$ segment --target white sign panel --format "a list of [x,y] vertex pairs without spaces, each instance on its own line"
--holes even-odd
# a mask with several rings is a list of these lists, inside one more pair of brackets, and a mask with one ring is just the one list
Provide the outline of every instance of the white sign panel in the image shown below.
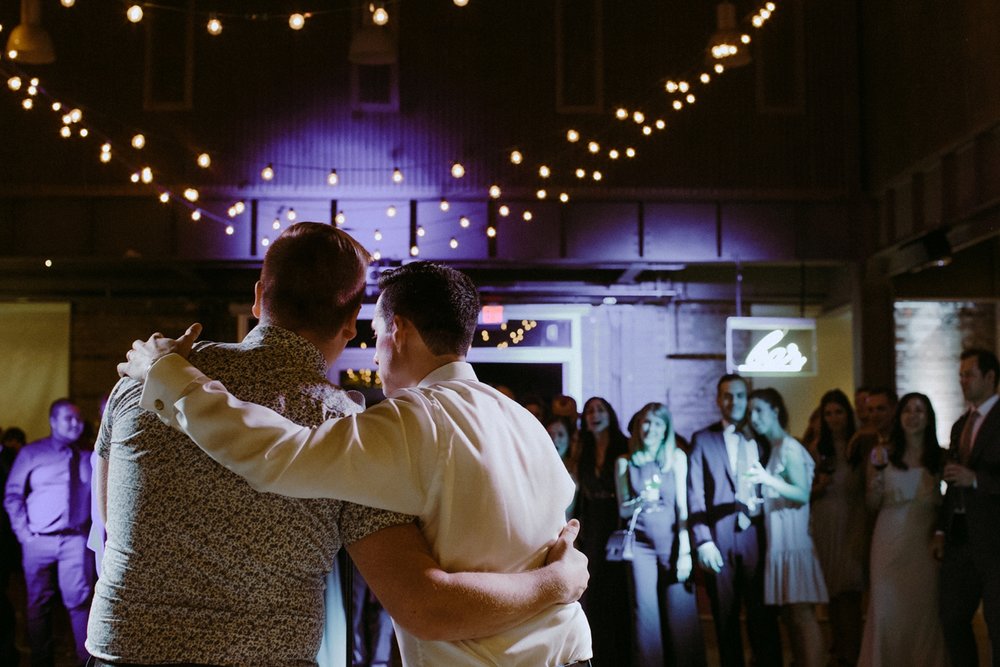
[[816,335],[815,319],[759,317],[729,317],[726,326],[727,372],[749,376],[781,376],[788,377],[817,375]]

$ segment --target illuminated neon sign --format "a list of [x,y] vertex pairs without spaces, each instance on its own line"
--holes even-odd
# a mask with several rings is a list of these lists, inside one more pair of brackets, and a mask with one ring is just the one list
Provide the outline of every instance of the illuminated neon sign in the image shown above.
[[816,320],[799,318],[745,317],[729,317],[726,324],[727,371],[748,376],[811,376],[817,373],[816,352]]

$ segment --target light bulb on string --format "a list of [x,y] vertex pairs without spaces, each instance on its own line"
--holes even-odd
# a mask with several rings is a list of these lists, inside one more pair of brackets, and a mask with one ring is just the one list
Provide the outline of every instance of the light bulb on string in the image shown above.
[[227,214],[230,218],[234,218],[238,215],[236,211],[235,206],[230,206],[227,210]]
[[245,203],[242,201],[236,201],[233,206],[237,214],[242,214],[245,210]]
[[644,114],[640,111],[635,111],[633,114],[633,119],[636,124],[641,124],[644,122],[645,118]]
[[112,157],[110,151],[101,151],[99,158],[101,163],[107,163],[111,161]]
[[464,166],[460,163],[456,162],[452,164],[450,171],[452,176],[452,177],[456,179],[460,179],[464,177],[466,172]]
[[446,199],[442,198],[440,201],[439,207],[442,212],[446,212],[450,209],[450,205],[448,201]]
[[51,268],[53,264],[52,260],[50,259],[46,259],[44,262],[44,266],[48,267],[46,268]]
[[30,85],[27,89],[27,94],[30,96],[36,96],[38,92],[37,86],[35,85]]
[[416,233],[418,237],[424,237],[426,233],[425,228],[422,226],[418,226],[416,230]]
[[275,173],[272,164],[269,164],[261,170],[260,175],[262,179],[266,181],[270,181],[274,179]]
[[658,130],[662,130],[665,129],[666,125],[665,121],[662,119],[657,119],[655,122],[655,126]]
[[346,216],[342,210],[339,210],[335,216],[334,219],[335,224],[339,226],[344,224],[346,221]]
[[201,211],[199,209],[195,209],[192,213],[190,218],[194,221],[198,221],[201,219],[202,215]]
[[602,173],[600,171],[596,170],[592,173],[592,177],[594,181],[601,181],[603,177]]
[[713,68],[714,70],[717,74],[722,74],[725,70],[725,66],[720,63],[716,63]]
[[523,160],[523,156],[521,152],[517,150],[513,150],[510,155],[510,159],[511,163],[517,165],[521,164]]
[[608,157],[613,160],[617,160],[618,159],[620,155],[618,150],[616,149],[611,149],[608,154]]
[[139,150],[143,149],[146,142],[145,138],[143,134],[140,133],[133,136],[131,140],[131,144],[134,149]]
[[140,174],[137,172],[135,172],[130,175],[130,181],[133,183],[138,183],[140,179]]
[[289,208],[286,213],[286,219],[290,222],[294,222],[297,218],[296,212],[294,208]]
[[261,244],[264,248],[265,247],[269,246],[270,242],[269,238],[265,236],[261,240]]
[[636,154],[636,152],[634,148],[630,147],[627,147],[625,153],[628,158],[634,158]]
[[618,120],[623,120],[627,119],[629,114],[627,109],[621,107],[616,110],[615,115]]
[[417,245],[413,245],[410,247],[409,254],[414,257],[415,257],[419,255],[419,248]]
[[749,34],[743,34],[740,39],[742,44],[747,45],[751,43],[751,38]]
[[486,233],[489,238],[495,238],[497,233],[495,227],[491,226],[487,226]]
[[386,210],[386,213],[387,217],[392,218],[396,216],[397,214],[397,208],[393,205],[389,205]]
[[467,228],[469,227],[471,223],[470,219],[466,216],[461,216],[459,220],[459,223],[462,228]]
[[299,13],[292,13],[289,18],[289,27],[293,30],[297,31],[303,29],[306,18],[306,15]]
[[510,207],[506,205],[502,205],[498,208],[498,212],[500,216],[505,217],[509,216],[510,212]]
[[679,100],[674,100],[672,104],[673,108],[676,110],[681,110],[683,107],[683,103]]
[[281,223],[280,219],[276,218],[272,221],[272,229],[276,231],[281,229]]
[[89,136],[89,132],[88,128],[84,127],[78,131],[78,136],[82,138],[86,138]]
[[331,169],[327,177],[327,181],[328,185],[334,186],[339,183],[339,177],[336,169]]
[[197,189],[193,188],[186,188],[183,193],[184,198],[192,203],[198,201],[200,195]]
[[454,5],[458,7],[464,7],[468,5],[469,0],[453,0]]
[[600,150],[600,146],[598,142],[594,141],[590,141],[588,144],[588,148],[589,152],[593,154],[597,154]]
[[[32,77],[29,81],[30,86],[36,87],[40,85],[40,81],[38,77]],[[0,27],[0,30],[2,30],[2,27]]]
[[235,230],[234,226],[232,225],[227,225],[225,229],[225,233],[230,236],[234,234]]
[[372,256],[373,260],[377,261],[381,260],[382,256],[380,250],[376,249],[373,251]]
[[69,112],[69,116],[72,123],[79,123],[82,119],[82,112],[79,108],[74,108]]
[[538,173],[541,178],[549,178],[551,175],[551,169],[546,165],[541,165],[538,170]]
[[647,125],[642,127],[642,131],[643,135],[648,136],[652,135],[652,127]]
[[64,138],[69,138],[71,135],[71,131],[69,127],[69,126],[64,125],[60,130],[60,136]]
[[574,143],[579,141],[580,137],[579,132],[574,129],[569,129],[566,136],[568,142]]
[[170,196],[169,192],[165,191],[159,195],[159,201],[164,204],[168,203],[170,200]]
[[710,83],[711,79],[711,76],[707,73],[703,73],[699,76],[699,81],[700,79],[701,83],[706,84]]
[[133,23],[139,23],[143,18],[143,11],[142,7],[137,4],[134,4],[127,8],[126,14],[127,20]]
[[689,86],[688,82],[684,81],[680,81],[678,85],[678,88],[681,93],[685,93],[688,92],[690,86]]
[[382,233],[379,229],[375,229],[373,237],[375,241],[381,241],[383,237]]
[[15,91],[15,92],[20,90],[23,84],[22,79],[17,76],[12,76],[7,80],[7,84],[10,90]]
[[544,189],[540,189],[536,192],[536,196],[538,200],[543,200],[547,198],[547,191]]
[[209,168],[211,165],[211,158],[209,154],[205,152],[201,152],[197,157],[196,162],[199,167],[205,169]]
[[207,32],[214,37],[222,33],[223,26],[220,20],[213,14],[210,17],[206,25]]
[[376,6],[372,12],[372,20],[375,25],[382,26],[386,25],[389,21],[389,14],[384,6]]
[[61,110],[62,106],[61,102],[56,101],[55,103],[54,101],[51,107],[54,112],[58,112]]
[[665,89],[667,93],[673,93],[677,92],[678,88],[677,83],[669,79],[665,84]]
[[33,99],[29,97],[22,100],[22,106],[25,110],[29,110],[33,109],[34,103]]
[[560,202],[564,203],[568,202],[570,198],[568,194],[569,193],[564,192],[560,193],[559,198]]
[[148,184],[153,181],[153,173],[151,167],[146,166],[141,169],[141,179],[143,183]]
[[393,169],[391,178],[393,183],[398,184],[403,183],[404,177],[402,171],[397,167]]
[[530,222],[533,218],[533,213],[529,210],[525,210],[522,215],[522,219],[526,222]]
[[585,177],[586,176],[586,172],[585,170],[581,168],[576,168],[575,173],[576,177],[581,179]]
[[66,8],[70,8],[74,6],[75,4],[75,0],[60,0],[61,5]]
[[501,189],[498,185],[494,184],[489,187],[489,194],[490,198],[494,199],[498,199],[501,195]]
[[449,242],[449,244],[450,248],[455,249],[458,247],[458,242],[456,238],[452,237]]

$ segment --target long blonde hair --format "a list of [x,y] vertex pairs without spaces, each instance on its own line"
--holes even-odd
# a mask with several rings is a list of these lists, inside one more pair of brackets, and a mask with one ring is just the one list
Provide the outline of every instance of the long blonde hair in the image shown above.
[[640,424],[648,413],[664,421],[666,425],[666,433],[654,456],[660,468],[665,468],[668,462],[666,457],[667,451],[676,449],[676,436],[671,415],[668,408],[664,404],[657,402],[650,402],[641,408],[632,418],[630,422],[629,452],[630,456],[646,447],[641,433]]

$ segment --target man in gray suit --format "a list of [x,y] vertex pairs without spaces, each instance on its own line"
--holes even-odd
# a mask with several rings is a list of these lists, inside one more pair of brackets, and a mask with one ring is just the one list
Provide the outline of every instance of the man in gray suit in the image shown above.
[[748,382],[737,374],[722,376],[717,385],[717,403],[722,419],[693,435],[688,480],[689,521],[700,565],[705,572],[705,581],[710,600],[723,667],[742,667],[744,663],[740,623],[740,608],[745,605],[747,629],[754,665],[781,665],[782,657],[777,621],[773,610],[763,604],[763,581],[765,542],[762,508],[751,485],[747,484],[743,474],[756,461],[766,464],[768,451],[744,435],[742,429],[748,401]]

